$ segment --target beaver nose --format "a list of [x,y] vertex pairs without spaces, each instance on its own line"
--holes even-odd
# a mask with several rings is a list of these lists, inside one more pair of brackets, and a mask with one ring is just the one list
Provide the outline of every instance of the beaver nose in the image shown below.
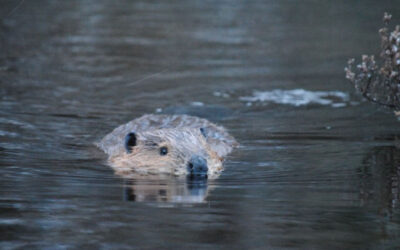
[[188,171],[189,175],[196,176],[206,176],[208,171],[207,160],[200,156],[195,155],[197,156],[193,156],[188,163]]

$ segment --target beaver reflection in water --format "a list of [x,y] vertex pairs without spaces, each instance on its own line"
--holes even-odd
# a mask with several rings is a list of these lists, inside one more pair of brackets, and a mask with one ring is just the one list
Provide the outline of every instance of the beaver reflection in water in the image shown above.
[[118,175],[127,176],[133,173],[142,174],[164,174],[197,176],[217,176],[223,169],[222,164],[224,157],[232,151],[238,144],[234,138],[228,134],[224,128],[216,125],[204,119],[186,115],[157,115],[149,114],[133,120],[116,128],[102,139],[97,145],[109,156],[108,162]]

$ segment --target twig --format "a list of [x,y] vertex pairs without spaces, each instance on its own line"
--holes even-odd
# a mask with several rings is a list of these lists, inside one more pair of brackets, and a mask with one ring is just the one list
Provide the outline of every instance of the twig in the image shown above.
[[21,0],[16,7],[14,7],[6,17],[10,17],[24,2],[26,0]]
[[159,72],[145,77],[138,80],[134,82],[128,84],[127,86],[131,86],[141,82],[145,80],[153,78],[159,75],[168,71],[168,69],[166,69],[164,70]]

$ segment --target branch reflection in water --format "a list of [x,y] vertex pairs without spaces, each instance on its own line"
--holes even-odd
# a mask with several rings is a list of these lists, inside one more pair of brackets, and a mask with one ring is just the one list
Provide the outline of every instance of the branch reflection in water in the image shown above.
[[400,149],[396,144],[391,146],[382,146],[374,147],[366,156],[363,161],[362,165],[359,169],[360,183],[360,200],[362,206],[378,206],[377,208],[382,216],[386,216],[391,217],[394,209],[398,208],[400,188],[399,179],[400,181]]

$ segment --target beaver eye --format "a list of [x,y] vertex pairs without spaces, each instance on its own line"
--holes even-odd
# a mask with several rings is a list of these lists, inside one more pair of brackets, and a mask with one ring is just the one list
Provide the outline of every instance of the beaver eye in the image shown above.
[[132,147],[136,146],[136,143],[137,141],[135,133],[131,132],[132,133],[127,134],[125,138],[125,148],[127,152],[127,153],[131,153],[132,151]]
[[168,148],[166,147],[161,147],[160,150],[160,155],[165,156],[163,155],[167,155],[168,151]]

